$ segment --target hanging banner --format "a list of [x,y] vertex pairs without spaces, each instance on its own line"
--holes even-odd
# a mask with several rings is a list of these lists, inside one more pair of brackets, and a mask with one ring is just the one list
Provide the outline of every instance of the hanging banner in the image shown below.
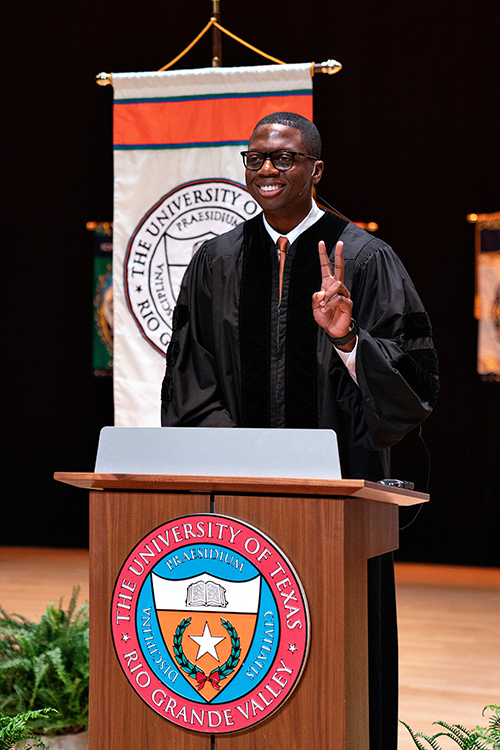
[[500,381],[500,216],[495,219],[476,223],[476,231],[479,235],[479,251],[477,255],[477,301],[476,306],[479,313],[477,371],[484,379]]
[[112,224],[108,222],[87,222],[87,229],[93,233],[94,264],[93,295],[93,316],[94,322],[92,340],[92,363],[93,373],[96,377],[111,376],[113,369],[113,299],[112,276]]
[[209,68],[171,72],[114,74],[114,206],[113,239],[114,350],[113,354],[115,419],[116,426],[160,426],[160,392],[165,366],[165,351],[170,340],[173,309],[185,269],[195,251],[207,239],[227,231],[261,211],[244,187],[244,169],[239,152],[245,148],[255,125],[262,117],[276,111],[293,111],[312,120],[312,87],[311,64],[304,64],[232,68]]

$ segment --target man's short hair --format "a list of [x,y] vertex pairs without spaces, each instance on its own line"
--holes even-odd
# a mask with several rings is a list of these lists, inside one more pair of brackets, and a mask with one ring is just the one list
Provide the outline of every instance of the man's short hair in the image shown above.
[[262,125],[279,124],[298,129],[301,134],[301,140],[310,155],[320,159],[322,146],[319,132],[316,126],[308,119],[298,114],[290,112],[277,112],[268,115],[261,119],[257,124],[254,129]]

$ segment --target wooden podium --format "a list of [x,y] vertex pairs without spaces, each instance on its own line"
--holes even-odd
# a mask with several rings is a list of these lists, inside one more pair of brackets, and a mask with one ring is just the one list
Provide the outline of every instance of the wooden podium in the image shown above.
[[[54,479],[90,490],[90,709],[89,750],[136,750],[141,747],[150,750],[262,750],[265,746],[279,750],[297,750],[312,746],[318,750],[368,750],[367,558],[398,548],[398,506],[426,502],[429,495],[384,486],[361,480],[311,480],[76,473],[57,472]],[[138,697],[123,674],[115,654],[110,631],[110,604],[116,578],[128,554],[146,534],[168,520],[186,515],[212,512],[230,516],[252,525],[275,542],[291,562],[304,587],[310,609],[311,637],[309,657],[303,674],[291,697],[268,719],[240,733],[211,735],[185,730],[158,715]]]

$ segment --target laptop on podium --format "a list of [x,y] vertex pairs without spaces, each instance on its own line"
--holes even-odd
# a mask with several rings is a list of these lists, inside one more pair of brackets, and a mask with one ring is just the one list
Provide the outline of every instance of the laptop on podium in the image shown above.
[[189,427],[105,427],[101,430],[95,467],[95,473],[128,474],[150,474],[200,476],[327,479],[336,480],[342,479],[336,434],[333,430],[315,429],[215,428]]

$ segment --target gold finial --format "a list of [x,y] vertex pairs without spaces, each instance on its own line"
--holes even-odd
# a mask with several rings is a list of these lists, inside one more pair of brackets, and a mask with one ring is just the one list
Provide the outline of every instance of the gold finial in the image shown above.
[[468,214],[466,218],[468,222],[477,225],[481,229],[500,229],[500,210],[499,212],[489,213],[479,213],[481,214],[474,213]]
[[342,69],[342,64],[334,59],[329,59],[321,63],[316,66],[320,71],[317,71],[325,74],[332,75],[338,72]]
[[112,74],[102,72],[98,74],[97,74],[95,79],[97,84],[101,86],[105,86],[113,84],[112,83]]

